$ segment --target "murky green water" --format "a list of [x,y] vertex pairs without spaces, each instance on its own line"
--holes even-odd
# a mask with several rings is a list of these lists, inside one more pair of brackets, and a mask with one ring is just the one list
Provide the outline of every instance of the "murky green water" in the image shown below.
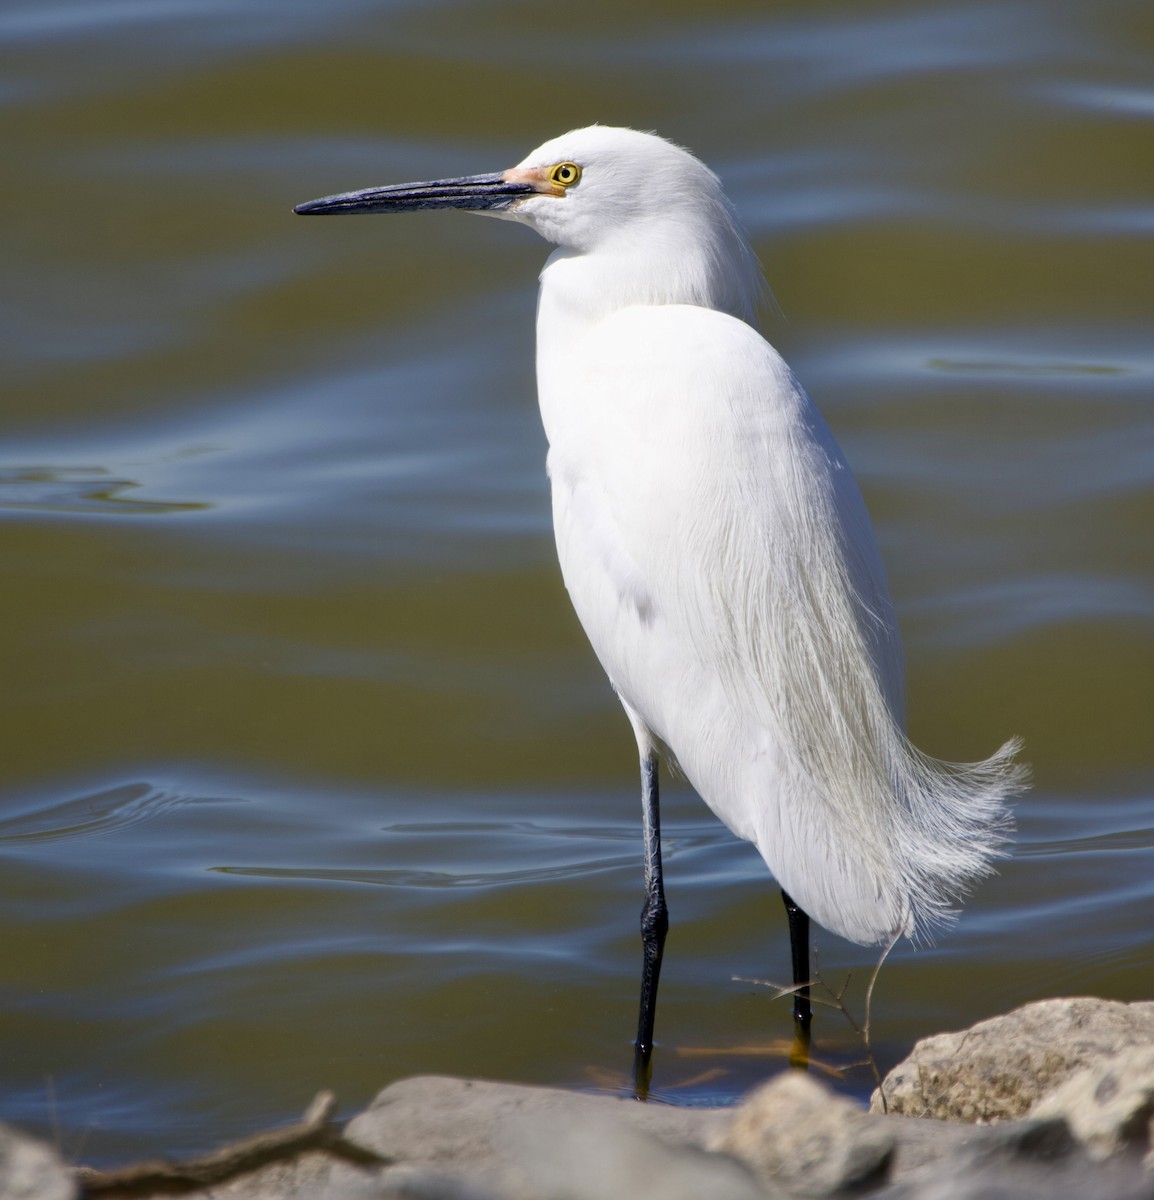
[[[0,130],[5,148],[0,289],[0,879],[0,1117],[57,1137],[68,1154],[97,1160],[192,1147],[295,1115],[319,1087],[334,1087],[349,1110],[396,1077],[429,1070],[612,1089],[627,1086],[639,962],[640,853],[633,741],[569,608],[555,568],[532,371],[535,276],[547,250],[525,230],[454,214],[393,221],[300,222],[292,203],[355,186],[507,167],[548,136],[593,120],[653,128],[692,147],[718,170],[751,229],[783,312],[765,328],[819,402],[855,467],[875,517],[907,642],[913,734],[926,750],[952,759],[983,756],[1013,732],[1026,737],[1037,788],[1019,807],[1016,853],[936,948],[898,948],[876,991],[873,1035],[884,1067],[919,1037],[1048,994],[1150,997],[1154,903],[1154,588],[1151,573],[1154,345],[1153,11],[1146,3],[605,4],[5,0],[0,5]],[[740,978],[788,974],[785,918],[759,858],[676,787],[664,805],[672,921],[659,1015],[655,1092],[680,1103],[726,1100],[783,1063],[788,1007]],[[859,1001],[871,953],[820,934],[822,971]],[[847,1026],[822,1018],[818,1056],[843,1066],[858,1055]]]

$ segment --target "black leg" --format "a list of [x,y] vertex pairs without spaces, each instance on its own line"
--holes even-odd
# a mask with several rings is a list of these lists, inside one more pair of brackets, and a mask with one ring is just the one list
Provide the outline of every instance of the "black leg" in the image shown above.
[[643,1099],[648,1090],[650,1058],[652,1051],[658,984],[665,940],[668,928],[668,913],[663,888],[661,857],[657,753],[650,749],[641,759],[644,846],[645,900],[641,914],[641,931],[643,943],[643,963],[637,1036],[635,1044],[634,1079],[636,1093]]
[[794,992],[793,1009],[795,1038],[791,1061],[794,1066],[807,1067],[812,1015],[810,997],[809,932],[810,918],[783,889],[781,894],[787,912],[790,936]]

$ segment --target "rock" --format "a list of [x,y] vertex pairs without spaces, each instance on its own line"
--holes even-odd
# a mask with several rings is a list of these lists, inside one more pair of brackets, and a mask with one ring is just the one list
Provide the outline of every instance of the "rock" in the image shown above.
[[889,1130],[895,1138],[896,1144],[894,1156],[889,1169],[890,1178],[895,1181],[926,1172],[936,1172],[943,1157],[972,1142],[976,1136],[990,1132],[986,1127],[967,1126],[926,1119],[870,1114],[870,1119]]
[[1033,1002],[1008,1014],[979,1023],[967,1031],[938,1035],[918,1042],[907,1059],[892,1070],[871,1099],[871,1112],[883,1112],[882,1093],[890,1113],[967,1122],[988,1122],[1022,1117],[1045,1095],[1079,1071],[1126,1049],[1154,1045],[1154,1002],[1123,1003],[1091,998],[1072,998]]
[[747,1167],[730,1156],[672,1144],[612,1119],[607,1112],[562,1123],[558,1118],[524,1117],[509,1131],[508,1142],[523,1190],[513,1194],[552,1200],[632,1200],[647,1196],[670,1200],[767,1200],[767,1194]]
[[[1109,1057],[1073,1075],[1041,1099],[1033,1108],[1031,1116],[1062,1118],[1093,1159],[1101,1160],[1127,1149],[1148,1153],[1154,1141],[1154,1045]],[[1147,1161],[1154,1168],[1153,1153]]]
[[[347,1141],[380,1156],[403,1162],[407,1168],[426,1168],[438,1171],[446,1200],[459,1194],[449,1189],[466,1187],[507,1200],[608,1200],[636,1196],[645,1178],[651,1187],[660,1178],[663,1198],[714,1196],[735,1200],[754,1200],[761,1196],[747,1171],[722,1156],[703,1153],[707,1141],[727,1122],[726,1110],[687,1109],[546,1088],[441,1077],[415,1077],[389,1086],[344,1129]],[[438,1196],[442,1193],[415,1190],[433,1183],[418,1173],[396,1196]],[[381,1175],[382,1182],[398,1182],[399,1167]],[[680,1177],[695,1190],[676,1190]]]
[[504,1200],[487,1189],[458,1176],[449,1175],[431,1168],[401,1165],[388,1169],[376,1178],[331,1186],[321,1194],[312,1194],[312,1200]]
[[[1032,1119],[989,1125],[952,1125],[944,1122],[899,1118],[876,1118],[895,1122],[900,1137],[894,1165],[895,1183],[883,1190],[869,1193],[870,1200],[1154,1200],[1154,1187],[1132,1157],[1121,1157],[1105,1165],[1091,1162],[1062,1119]],[[907,1135],[914,1126],[959,1134],[958,1138],[930,1140],[938,1146],[939,1154],[933,1161],[921,1155],[915,1163],[906,1159]]]
[[[113,1170],[64,1169],[49,1149],[0,1127],[0,1200],[75,1200],[78,1188],[94,1200],[157,1200],[179,1193],[186,1200],[630,1200],[640,1195],[670,1200],[844,1200],[852,1196],[885,1200],[1154,1200],[1154,1153],[1144,1174],[1140,1154],[1150,1147],[1154,1109],[1154,1003],[1129,1005],[1081,999],[1037,1003],[964,1032],[926,1040],[884,1083],[891,1114],[868,1113],[802,1072],[789,1071],[754,1091],[738,1109],[693,1109],[548,1088],[440,1077],[409,1078],[384,1089],[367,1110],[342,1127],[334,1119],[335,1099],[322,1093],[297,1124],[255,1135],[190,1160],[155,1160]],[[912,1111],[971,1123],[893,1114]]]
[[729,1153],[749,1164],[766,1187],[805,1197],[828,1197],[842,1190],[859,1188],[882,1180],[896,1143],[892,1129],[870,1117],[852,1101],[838,1096],[809,1076],[790,1070],[752,1092],[737,1111],[727,1129],[713,1143],[715,1148]]
[[1012,1166],[999,1170],[957,1171],[952,1161],[944,1159],[936,1176],[914,1182],[901,1184],[870,1195],[869,1200],[1152,1200],[1150,1185],[1133,1166],[1093,1166],[1085,1163],[1047,1170],[1036,1167],[1023,1168]]
[[72,1200],[77,1194],[77,1188],[71,1173],[50,1147],[5,1125],[0,1125],[0,1200]]

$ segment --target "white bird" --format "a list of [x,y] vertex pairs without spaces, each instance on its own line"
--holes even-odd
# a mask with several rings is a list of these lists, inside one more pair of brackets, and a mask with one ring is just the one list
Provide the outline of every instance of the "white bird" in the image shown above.
[[646,891],[642,922],[645,951],[637,1050],[647,1066],[667,917],[661,874],[657,765],[664,749],[728,829],[755,844],[783,891],[790,923],[797,1027],[808,1040],[808,918],[860,945],[916,935],[952,916],[955,904],[1000,852],[1009,825],[1004,802],[1027,783],[1013,739],[982,763],[951,764],[923,755],[906,738],[903,652],[878,550],[863,500],[837,442],[787,365],[752,325],[765,289],[761,268],[717,177],[691,153],[653,134],[593,125],[544,143],[517,166],[499,173],[359,190],[299,205],[301,214],[369,213],[455,207],[526,224],[556,246],[541,273],[537,324],[537,378],[559,563],[576,613],[633,726],[642,764]]

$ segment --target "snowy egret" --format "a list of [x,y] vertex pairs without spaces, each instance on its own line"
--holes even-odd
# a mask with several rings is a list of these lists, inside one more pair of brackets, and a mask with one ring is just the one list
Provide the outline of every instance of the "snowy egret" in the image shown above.
[[765,286],[759,264],[717,177],[691,153],[653,134],[594,125],[551,140],[503,172],[359,190],[301,204],[300,214],[381,213],[443,208],[475,211],[526,224],[556,246],[541,273],[537,326],[537,375],[560,567],[577,615],[632,724],[641,760],[645,870],[644,947],[637,1053],[648,1065],[667,915],[663,893],[658,798],[658,753],[669,753],[710,808],[736,835],[754,842],[782,889],[790,928],[796,1027],[809,1040],[809,918],[860,945],[913,935],[949,918],[970,883],[988,872],[1008,829],[1005,800],[1026,784],[1013,739],[984,762],[952,765],[923,755],[905,737],[904,653],[870,521],[855,481],[830,431],[781,357],[752,327]]

